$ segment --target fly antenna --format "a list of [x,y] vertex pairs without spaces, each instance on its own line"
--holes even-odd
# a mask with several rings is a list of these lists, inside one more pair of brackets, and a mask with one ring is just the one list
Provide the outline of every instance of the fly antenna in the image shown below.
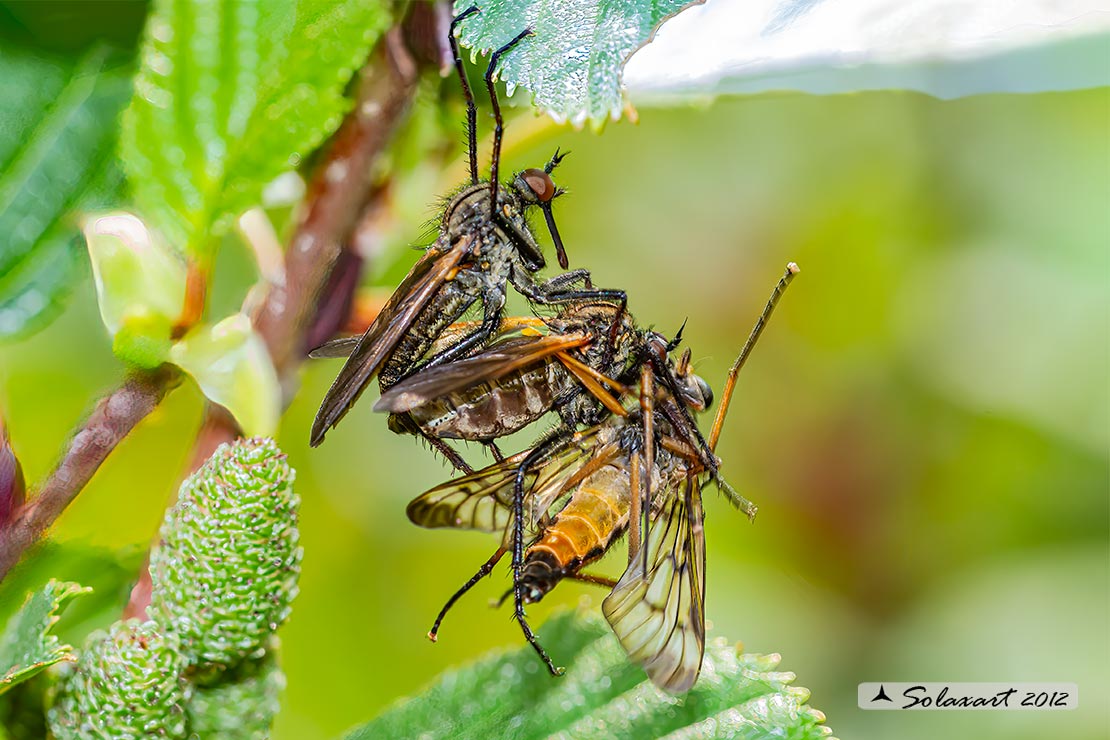
[[787,265],[784,275],[779,280],[739,354],[729,371],[719,407],[710,433],[709,446],[711,451],[715,450],[737,381],[738,374],[764,329],[785,289],[800,270],[796,263],[791,262]]
[[491,102],[495,120],[494,139],[491,163],[490,189],[491,197],[491,213],[497,214],[497,199],[499,184],[498,180],[503,130],[503,120],[499,103],[496,93],[493,77],[501,56],[526,37],[532,35],[532,29],[525,29],[505,45],[493,52],[484,77]]
[[471,184],[476,184],[478,180],[476,122],[476,106],[473,94],[466,75],[458,41],[455,32],[459,23],[470,16],[481,11],[477,6],[471,6],[455,17],[450,24],[448,36],[456,70],[459,77],[467,108],[467,149]]

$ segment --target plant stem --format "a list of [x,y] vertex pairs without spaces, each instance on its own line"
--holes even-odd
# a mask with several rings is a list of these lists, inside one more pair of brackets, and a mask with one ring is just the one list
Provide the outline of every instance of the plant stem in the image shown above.
[[363,70],[356,105],[334,136],[324,159],[308,184],[305,211],[285,255],[285,284],[273,286],[255,320],[256,329],[266,342],[282,383],[284,401],[287,405],[296,389],[296,371],[305,355],[305,337],[313,318],[320,294],[355,226],[370,191],[370,174],[373,164],[384,149],[398,123],[404,119],[415,90],[418,68],[402,43],[400,26],[386,33],[382,46]]
[[[285,254],[285,284],[272,287],[253,322],[264,340],[282,382],[284,404],[288,406],[296,389],[296,372],[305,355],[305,336],[313,320],[319,296],[355,226],[370,191],[370,172],[397,127],[404,119],[415,91],[419,68],[404,46],[400,27],[394,27],[363,69],[356,104],[333,138],[308,187],[304,214]],[[84,425],[78,429],[60,463],[33,498],[0,531],[0,581],[76,497],[117,444],[180,382],[181,372],[166,365],[153,372],[132,373],[122,386],[100,401]],[[235,440],[242,433],[225,409],[210,404],[195,443],[190,469],[198,467],[221,442]],[[149,599],[149,589],[136,588],[126,611],[132,614],[142,613]]]
[[176,368],[166,365],[154,371],[132,373],[120,388],[100,400],[86,421],[74,434],[60,462],[38,491],[37,495],[0,531],[0,581],[15,564],[24,550],[32,545],[82,490],[117,444],[159,404],[169,390],[180,382],[181,374]]

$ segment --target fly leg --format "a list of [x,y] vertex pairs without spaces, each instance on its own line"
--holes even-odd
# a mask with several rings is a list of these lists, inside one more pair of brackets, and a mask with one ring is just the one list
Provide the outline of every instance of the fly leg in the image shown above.
[[[625,291],[617,289],[594,288],[590,282],[589,273],[584,270],[576,270],[563,274],[574,277],[563,280],[564,275],[556,276],[545,282],[538,284],[521,275],[514,269],[510,275],[510,280],[518,291],[532,302],[541,305],[547,305],[585,301],[607,301],[617,304],[618,310],[610,327],[606,352],[602,359],[603,363],[608,365],[615,351],[624,315],[627,309],[627,295]],[[579,280],[583,281],[585,287],[579,288],[569,287]]]
[[568,574],[566,578],[584,583],[590,584],[611,589],[615,588],[617,581],[611,578],[585,573],[576,573],[572,574]]
[[480,11],[477,6],[471,6],[456,16],[451,22],[449,29],[448,38],[456,71],[459,77],[467,107],[467,149],[471,181],[472,185],[478,183],[476,124],[476,107],[474,99],[465,71],[457,37],[455,31],[459,23],[471,15]]
[[499,170],[503,132],[503,120],[495,89],[494,74],[501,56],[507,52],[524,38],[532,35],[531,29],[525,29],[505,45],[493,52],[484,77],[490,98],[495,120],[494,139],[491,163],[490,190],[490,213],[498,213],[497,203]]
[[464,585],[450,597],[437,616],[433,625],[427,636],[433,642],[437,641],[438,632],[447,613],[454,604],[482,579],[488,575],[506,552],[505,547],[499,547],[494,553]]
[[480,442],[488,449],[497,463],[503,462],[505,458],[499,447],[494,440],[491,439]]
[[420,365],[407,376],[413,375],[417,372],[451,362],[466,356],[472,351],[485,345],[499,328],[502,320],[505,296],[503,290],[491,286],[483,292],[483,319],[478,327],[458,341]]
[[417,426],[417,433],[433,448],[446,458],[458,472],[468,475],[474,473],[474,469],[465,461],[459,453],[442,440],[428,434]]
[[546,651],[540,644],[527,621],[524,609],[524,590],[521,577],[524,559],[524,518],[525,478],[529,470],[570,441],[573,434],[569,431],[561,431],[540,443],[526,456],[517,469],[514,485],[513,498],[512,568],[513,576],[514,617],[519,624],[526,639],[536,651],[552,675],[562,675],[565,669],[556,666]]

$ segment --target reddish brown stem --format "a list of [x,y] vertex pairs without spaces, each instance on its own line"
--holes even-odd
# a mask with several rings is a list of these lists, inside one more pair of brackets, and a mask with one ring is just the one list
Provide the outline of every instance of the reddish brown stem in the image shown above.
[[[266,343],[282,383],[284,404],[288,404],[295,390],[297,368],[304,356],[306,332],[312,321],[318,297],[368,198],[371,168],[408,110],[416,86],[418,67],[403,45],[401,28],[393,28],[362,71],[356,105],[333,138],[309,184],[304,214],[285,256],[285,284],[272,288],[255,318],[255,327]],[[8,525],[0,528],[0,580],[80,492],[114,447],[160,402],[168,390],[180,381],[180,371],[168,366],[156,371],[132,374],[123,385],[100,402],[85,424],[77,431],[61,462],[30,502],[20,508]],[[196,441],[191,469],[199,466],[221,442],[236,439],[240,431],[224,409],[211,405]],[[127,613],[141,613],[149,599],[141,580]]]
[[335,135],[307,188],[307,206],[286,253],[286,279],[284,285],[274,286],[256,318],[255,326],[266,342],[282,383],[286,403],[295,392],[296,370],[305,355],[305,335],[312,320],[319,295],[356,223],[369,191],[371,168],[409,107],[417,79],[417,67],[402,44],[400,28],[394,28],[387,34],[385,42],[363,72],[356,106]]
[[154,371],[133,373],[122,386],[101,400],[83,425],[72,438],[57,467],[38,491],[37,496],[24,506],[0,534],[0,581],[18,560],[23,551],[36,541],[86,485],[110,453],[125,436],[160,403],[167,391],[180,381],[180,372],[168,365]]

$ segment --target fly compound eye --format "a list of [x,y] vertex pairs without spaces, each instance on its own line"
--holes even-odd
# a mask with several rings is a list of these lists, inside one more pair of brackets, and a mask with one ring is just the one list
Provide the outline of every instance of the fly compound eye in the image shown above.
[[555,196],[556,188],[552,180],[548,174],[541,169],[532,168],[523,171],[520,176],[539,202],[548,202]]
[[697,383],[702,400],[703,409],[708,408],[713,405],[714,395],[712,389],[706,381],[699,376],[694,376]]

